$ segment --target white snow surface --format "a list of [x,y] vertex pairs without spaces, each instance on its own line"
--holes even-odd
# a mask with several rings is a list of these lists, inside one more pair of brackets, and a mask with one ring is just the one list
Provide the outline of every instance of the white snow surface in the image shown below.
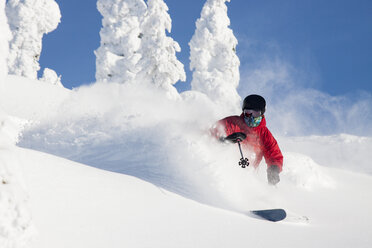
[[[7,184],[0,184],[0,198],[7,194],[14,199],[12,205],[0,204],[8,210],[17,209],[12,218],[17,222],[2,222],[6,218],[0,214],[0,237],[9,243],[1,243],[1,247],[230,247],[369,247],[372,243],[372,202],[371,195],[372,179],[369,163],[359,161],[370,161],[371,138],[344,134],[329,136],[277,137],[286,159],[278,187],[267,186],[265,163],[257,171],[252,168],[242,169],[237,164],[240,153],[235,145],[218,143],[208,136],[208,128],[227,111],[219,108],[203,94],[191,91],[182,93],[180,99],[167,98],[162,90],[130,85],[97,83],[71,90],[16,76],[8,76],[4,82],[6,91],[0,91],[0,107],[8,113],[3,114],[7,128],[1,128],[1,137],[7,137],[8,143],[1,142],[0,156],[2,163],[17,164],[11,170],[19,170],[16,186],[21,193],[7,193]],[[285,208],[289,214],[288,221],[273,223],[255,218],[247,213],[250,209]],[[307,223],[298,223],[294,219],[303,214],[311,220]],[[23,129],[21,137],[16,136]]]

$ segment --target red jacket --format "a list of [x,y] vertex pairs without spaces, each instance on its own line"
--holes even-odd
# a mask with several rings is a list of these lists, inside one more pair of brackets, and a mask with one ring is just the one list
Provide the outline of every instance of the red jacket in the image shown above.
[[247,152],[252,153],[252,151],[255,155],[254,161],[250,161],[253,166],[256,167],[258,166],[264,156],[267,166],[276,165],[280,168],[280,171],[282,171],[283,161],[283,156],[277,142],[269,130],[266,126],[266,121],[264,115],[261,122],[258,127],[250,127],[245,123],[243,114],[240,116],[233,116],[227,117],[217,122],[216,127],[212,131],[213,135],[217,137],[227,136],[233,133],[238,132],[242,132],[246,134],[247,138],[241,143],[243,148]]

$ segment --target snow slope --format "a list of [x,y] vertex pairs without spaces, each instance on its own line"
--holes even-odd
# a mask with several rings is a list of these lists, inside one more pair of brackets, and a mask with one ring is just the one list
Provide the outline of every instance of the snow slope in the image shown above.
[[225,210],[205,205],[179,196],[149,183],[130,176],[99,170],[46,154],[24,149],[18,149],[30,195],[34,223],[38,230],[38,234],[34,239],[33,247],[191,247],[270,247],[274,245],[278,247],[370,247],[372,231],[371,226],[372,217],[369,212],[372,206],[370,199],[371,177],[333,169],[326,172],[331,173],[337,185],[335,188],[310,191],[302,190],[285,181],[277,188],[273,188],[265,201],[269,202],[276,199],[275,205],[307,215],[311,220],[309,224],[296,224],[288,222],[272,223],[250,217],[238,212]]
[[[24,178],[24,193],[29,194],[28,203],[20,204],[26,208],[29,203],[32,223],[36,230],[31,247],[259,247],[370,247],[372,243],[372,217],[369,213],[372,203],[370,191],[372,179],[367,162],[363,165],[353,164],[353,149],[359,153],[354,156],[361,161],[368,161],[371,145],[370,138],[342,135],[330,137],[278,137],[285,156],[285,165],[278,188],[267,186],[264,164],[256,171],[251,168],[242,169],[237,166],[239,154],[236,146],[220,144],[210,139],[207,130],[214,121],[227,113],[222,109],[217,109],[204,95],[194,92],[182,93],[182,99],[171,100],[160,91],[116,84],[96,84],[71,91],[47,84],[18,77],[9,76],[5,83],[6,92],[0,92],[1,106],[11,117],[16,126],[24,128],[18,144],[25,148],[13,147],[9,144],[1,151],[2,161],[12,163],[16,157]],[[289,211],[291,218],[286,222],[270,223],[245,214],[249,209],[282,207]],[[291,217],[304,214],[311,219],[309,223],[293,223]],[[337,141],[337,150],[329,145]],[[344,152],[349,152],[345,162]]]

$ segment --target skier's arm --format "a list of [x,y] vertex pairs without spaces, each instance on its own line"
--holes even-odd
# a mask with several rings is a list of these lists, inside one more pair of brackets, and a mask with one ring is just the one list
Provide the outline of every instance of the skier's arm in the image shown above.
[[266,127],[262,132],[262,136],[263,150],[265,160],[268,166],[269,167],[273,166],[277,166],[280,172],[282,171],[283,161],[283,156],[277,142],[271,133]]
[[217,139],[223,142],[225,141],[225,138],[233,133],[237,132],[241,129],[237,129],[237,126],[230,121],[230,118],[232,117],[228,117],[218,121],[210,130],[211,135],[215,137]]

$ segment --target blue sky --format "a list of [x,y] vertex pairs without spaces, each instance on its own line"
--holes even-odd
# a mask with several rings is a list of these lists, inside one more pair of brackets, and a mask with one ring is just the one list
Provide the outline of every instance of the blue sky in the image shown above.
[[[232,0],[227,4],[232,29],[239,42],[237,52],[241,62],[241,68],[253,67],[256,63],[264,58],[271,59],[275,58],[291,66],[294,70],[303,75],[300,83],[334,95],[342,95],[361,90],[372,93],[372,0],[268,0],[264,1],[242,0]],[[99,31],[101,27],[101,17],[96,8],[96,0],[56,0],[60,7],[62,17],[61,22],[57,29],[44,37],[43,42],[43,48],[40,60],[41,68],[48,67],[53,69],[62,76],[62,81],[66,88],[72,88],[95,81],[95,56],[93,52],[99,45]],[[170,36],[180,44],[182,51],[176,55],[184,65],[188,78],[186,83],[178,83],[177,88],[182,91],[190,88],[191,74],[189,70],[189,49],[188,44],[195,30],[195,22],[199,15],[205,0],[165,0],[169,8],[169,13],[172,19],[172,32]],[[244,83],[243,76],[240,83]]]

